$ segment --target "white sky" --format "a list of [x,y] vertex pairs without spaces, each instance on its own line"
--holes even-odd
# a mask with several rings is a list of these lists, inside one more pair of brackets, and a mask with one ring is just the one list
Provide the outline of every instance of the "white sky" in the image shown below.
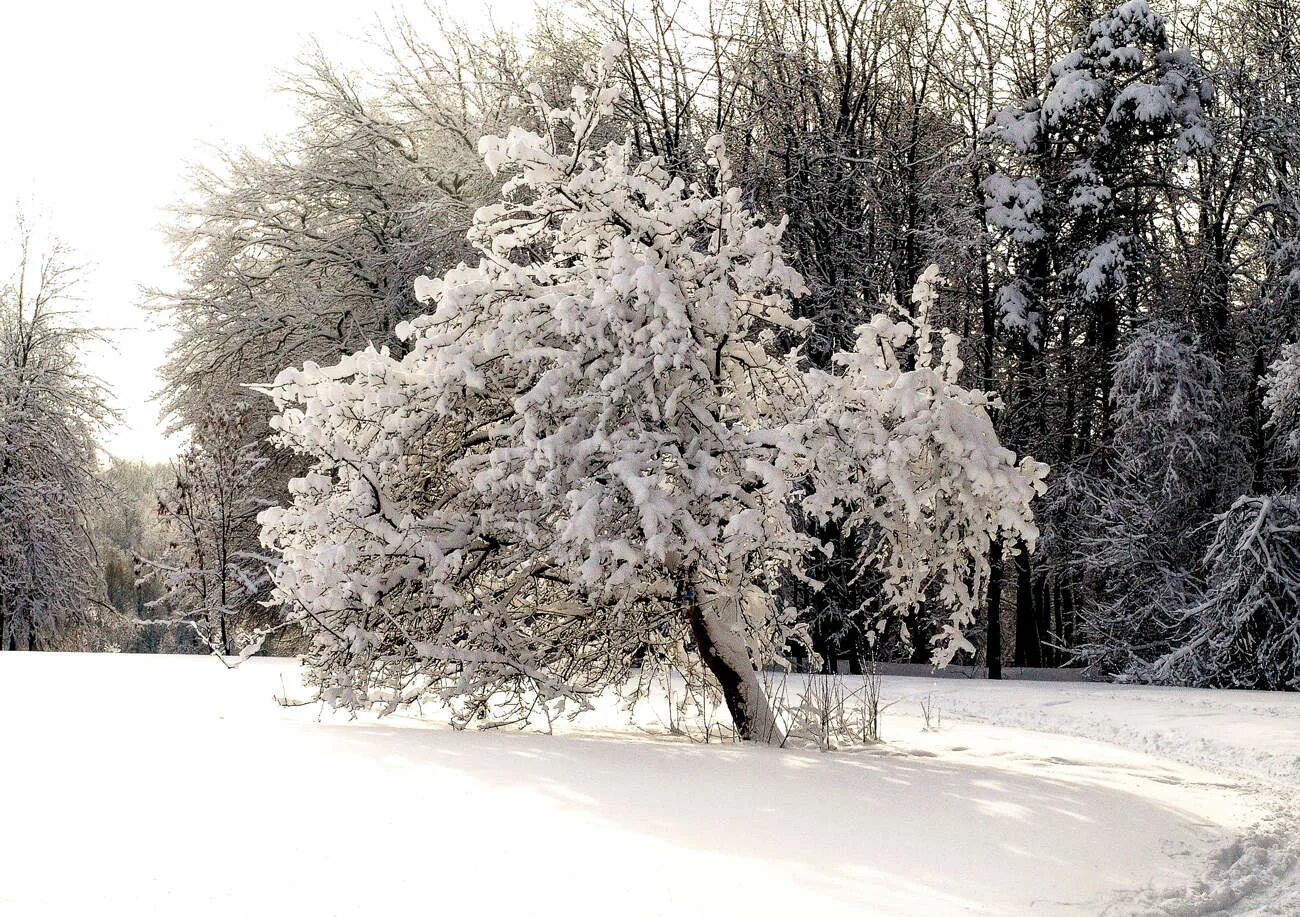
[[[184,195],[187,164],[210,157],[209,146],[252,145],[293,125],[292,102],[274,91],[279,75],[313,39],[344,64],[364,62],[371,53],[364,39],[378,19],[406,9],[416,14],[421,4],[387,0],[242,0],[103,3],[42,1],[7,3],[0,19],[0,97],[3,101],[4,142],[0,144],[0,218],[7,237],[15,203],[63,238],[92,269],[81,291],[89,323],[113,329],[114,348],[88,356],[89,367],[109,385],[124,422],[110,431],[105,444],[110,455],[165,460],[176,448],[162,436],[154,396],[169,334],[154,326],[158,319],[140,309],[141,287],[175,285],[170,252],[160,230],[168,208]],[[526,14],[532,3],[500,0],[492,5],[499,25]],[[479,20],[486,12],[480,4],[452,4],[453,14]]]

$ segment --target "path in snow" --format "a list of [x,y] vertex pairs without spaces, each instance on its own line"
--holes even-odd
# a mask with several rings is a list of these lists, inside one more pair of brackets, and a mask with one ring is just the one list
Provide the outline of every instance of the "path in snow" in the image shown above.
[[[1091,739],[1216,773],[1245,792],[1261,816],[1221,849],[1200,881],[1150,892],[1142,898],[1143,906],[1173,914],[1246,913],[1264,915],[1300,916],[1300,693],[1206,690],[1092,683],[1058,683],[1047,689],[1042,683],[884,677],[886,699],[914,707],[925,696],[965,730],[979,723]],[[940,732],[946,739],[956,739],[957,731]]]
[[[497,914],[885,913],[1078,914],[1150,912],[1158,903],[1197,914],[1217,902],[1183,893],[1214,884],[1235,842],[1250,850],[1253,827],[1272,812],[1251,777],[1225,776],[1113,743],[1026,730],[1085,723],[1092,716],[1117,723],[1142,710],[1107,686],[1039,684],[1030,686],[890,679],[890,692],[942,694],[943,727],[926,734],[906,701],[885,714],[886,745],[874,750],[831,754],[739,746],[702,746],[648,737],[602,713],[591,725],[601,736],[457,732],[411,719],[317,721],[315,708],[279,708],[270,697],[296,682],[291,664],[258,659],[231,673],[209,658],[0,653],[0,783],[8,797],[0,840],[0,914],[395,914],[441,911]],[[1171,719],[1187,702],[1178,696],[1151,701]],[[1225,733],[1239,713],[1214,707]],[[1247,720],[1235,735],[1244,748],[1256,726]],[[1264,885],[1244,893],[1267,901]]]

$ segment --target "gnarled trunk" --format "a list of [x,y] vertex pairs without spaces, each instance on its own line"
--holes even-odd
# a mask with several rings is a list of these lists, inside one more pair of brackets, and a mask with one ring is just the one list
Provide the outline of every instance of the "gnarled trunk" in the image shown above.
[[693,586],[682,589],[681,598],[696,646],[702,659],[719,683],[737,732],[742,739],[779,745],[784,743],[785,735],[749,657],[738,619],[716,603],[701,603]]

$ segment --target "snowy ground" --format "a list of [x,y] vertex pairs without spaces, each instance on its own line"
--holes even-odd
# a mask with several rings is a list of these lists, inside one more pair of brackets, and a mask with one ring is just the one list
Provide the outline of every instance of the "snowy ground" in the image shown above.
[[[233,672],[204,657],[0,654],[0,914],[180,914],[399,915],[431,913],[624,914],[946,914],[1300,913],[1300,696],[1124,688],[1107,685],[887,678],[886,694],[903,700],[884,714],[885,744],[868,751],[829,753],[690,743],[645,734],[604,710],[561,735],[459,732],[411,719],[348,722],[272,703],[272,694],[295,689],[293,665],[258,659]],[[923,732],[918,701],[933,697],[943,716],[938,731]]]

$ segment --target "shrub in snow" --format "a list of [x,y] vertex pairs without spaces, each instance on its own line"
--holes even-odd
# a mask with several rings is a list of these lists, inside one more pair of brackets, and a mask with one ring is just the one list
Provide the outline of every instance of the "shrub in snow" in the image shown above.
[[1152,680],[1191,686],[1286,690],[1300,690],[1300,497],[1289,495],[1240,497],[1229,510],[1216,519],[1217,529],[1204,561],[1210,579],[1202,601],[1183,609],[1176,622],[1186,634],[1177,647],[1157,660],[1148,672]]
[[267,390],[282,413],[273,421],[279,443],[310,458],[310,471],[291,485],[292,503],[263,512],[263,542],[283,557],[274,572],[275,596],[313,637],[309,661],[325,699],[349,707],[380,705],[385,711],[429,695],[449,703],[456,721],[524,722],[545,704],[549,715],[627,679],[630,669],[704,664],[718,683],[740,735],[778,741],[783,735],[757,673],[781,658],[799,628],[773,594],[814,546],[792,511],[873,533],[861,561],[884,571],[886,599],[899,612],[937,594],[951,617],[933,652],[941,663],[957,649],[984,584],[991,538],[1036,536],[1029,507],[1046,469],[999,446],[981,393],[960,387],[956,338],[932,331],[926,316],[935,296],[933,269],[916,289],[913,322],[878,314],[828,372],[807,371],[790,345],[808,330],[789,311],[804,282],[781,256],[781,229],[745,209],[720,140],[707,144],[713,176],[709,187],[672,178],[657,159],[635,161],[630,144],[595,145],[597,124],[616,102],[604,58],[567,108],[552,108],[534,91],[542,128],[481,141],[487,167],[510,174],[501,202],[478,210],[470,234],[480,261],[416,283],[416,295],[432,310],[399,329],[409,348],[400,359],[370,348],[330,366],[285,370]]
[[824,751],[879,742],[881,713],[898,702],[881,703],[882,682],[880,668],[873,660],[864,667],[863,677],[848,680],[840,674],[806,676],[790,686],[784,674],[776,684],[769,681],[767,686],[774,702],[789,725],[787,740],[793,745],[815,747]]

